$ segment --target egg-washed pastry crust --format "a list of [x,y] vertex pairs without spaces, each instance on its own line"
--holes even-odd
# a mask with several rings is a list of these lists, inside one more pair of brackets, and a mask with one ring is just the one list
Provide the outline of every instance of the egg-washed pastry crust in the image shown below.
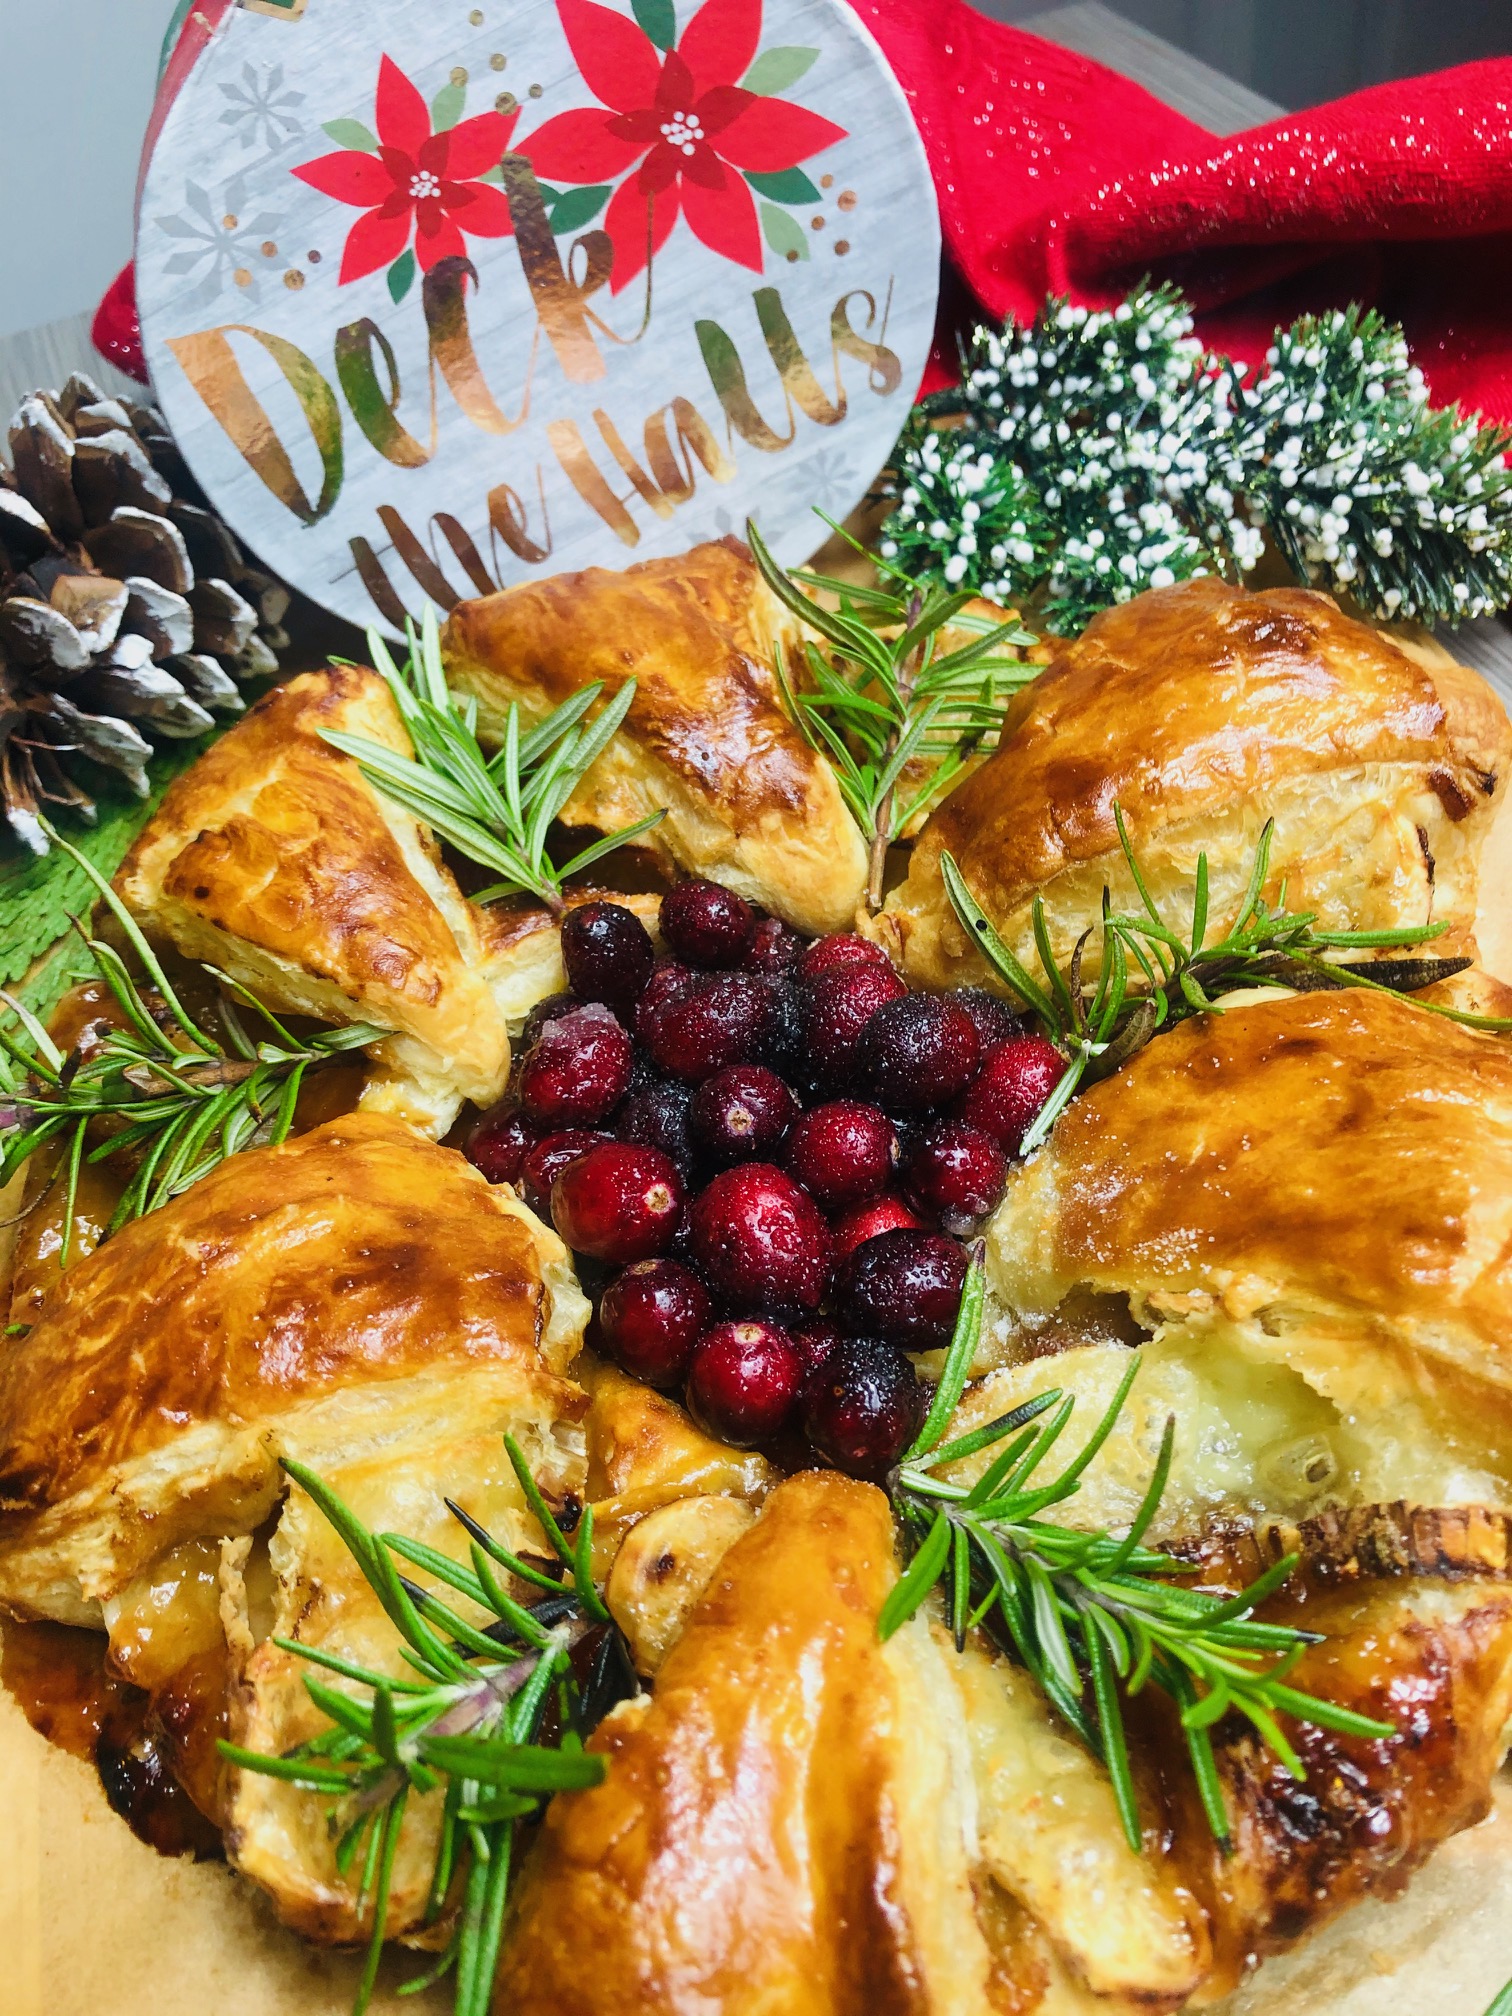
[[621,732],[578,788],[563,817],[608,832],[664,809],[668,817],[645,839],[691,874],[716,878],[805,931],[847,929],[865,888],[866,852],[826,760],[811,748],[787,716],[772,668],[774,648],[795,656],[784,613],[762,584],[747,548],[727,539],[616,572],[596,568],[523,585],[457,608],[442,635],[448,679],[478,699],[480,735],[499,739],[512,701],[528,720],[541,718],[587,683],[600,680],[611,695],[632,675],[638,689]]

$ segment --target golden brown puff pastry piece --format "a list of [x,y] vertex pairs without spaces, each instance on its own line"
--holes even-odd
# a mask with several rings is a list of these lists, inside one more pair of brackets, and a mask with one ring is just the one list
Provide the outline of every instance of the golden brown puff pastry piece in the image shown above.
[[1021,959],[1036,970],[1029,906],[1039,894],[1061,964],[1098,913],[1105,883],[1119,908],[1138,909],[1138,898],[1119,848],[1113,808],[1118,803],[1153,893],[1189,892],[1199,850],[1208,852],[1214,920],[1237,910],[1265,821],[1276,821],[1268,899],[1285,879],[1289,908],[1316,911],[1328,929],[1362,929],[1440,921],[1451,927],[1434,953],[1474,952],[1478,859],[1512,763],[1512,729],[1499,699],[1478,675],[1446,659],[1426,666],[1372,628],[1346,617],[1327,596],[1293,588],[1254,593],[1206,578],[1144,594],[1099,616],[1012,705],[996,754],[934,812],[917,842],[906,881],[890,897],[878,929],[913,984],[945,987],[985,977],[943,892],[939,855],[949,849],[986,914]]
[[989,1953],[976,1921],[967,1850],[971,1799],[967,1756],[932,1713],[946,1658],[922,1622],[882,1646],[875,1627],[880,1604],[896,1576],[891,1513],[883,1494],[829,1472],[801,1474],[776,1488],[760,1521],[727,1552],[709,1592],[661,1667],[654,1694],[617,1709],[589,1743],[611,1761],[602,1787],[553,1802],[523,1883],[492,2006],[506,2016],[825,2016],[876,2011],[988,2016]]
[[228,972],[276,1008],[332,1022],[369,1021],[396,1032],[376,1049],[379,1069],[363,1101],[440,1135],[466,1098],[487,1105],[501,1095],[511,1062],[505,1012],[492,991],[475,911],[462,896],[426,828],[364,779],[357,764],[321,739],[323,728],[359,734],[408,754],[408,738],[383,680],[362,667],[336,666],[296,678],[266,696],[175,783],[135,843],[116,881],[120,894],[144,930]]
[[787,718],[771,667],[776,642],[791,650],[785,619],[740,541],[727,539],[616,572],[600,569],[559,575],[460,606],[442,636],[448,679],[478,699],[480,733],[499,737],[511,701],[530,719],[540,719],[588,682],[602,681],[611,695],[632,675],[639,687],[623,728],[571,800],[564,817],[609,831],[664,808],[669,816],[645,840],[692,873],[720,881],[804,930],[819,933],[847,927],[864,890],[866,851],[826,760],[812,749]]

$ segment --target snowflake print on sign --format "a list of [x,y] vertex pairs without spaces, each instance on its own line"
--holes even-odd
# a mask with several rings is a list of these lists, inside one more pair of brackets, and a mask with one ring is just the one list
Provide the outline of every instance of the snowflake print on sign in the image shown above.
[[[802,163],[848,136],[845,128],[760,88],[764,74],[795,78],[808,64],[801,60],[773,68],[770,58],[809,59],[809,51],[771,51],[758,59],[763,0],[704,0],[680,37],[659,45],[637,22],[590,0],[556,0],[559,19],[582,77],[601,107],[560,112],[519,144],[546,183],[612,183],[621,176],[602,225],[613,243],[612,291],[624,289],[665,243],[681,214],[698,241],[723,257],[759,273],[763,267],[762,229],[751,188],[765,194]],[[671,20],[672,9],[652,9],[642,0],[638,15]]]
[[490,112],[438,130],[419,90],[387,55],[382,56],[376,96],[377,139],[345,121],[341,129],[372,143],[329,154],[293,170],[296,178],[338,201],[366,211],[348,233],[339,279],[344,286],[387,266],[396,296],[406,281],[396,280],[394,269],[409,251],[412,226],[415,233],[414,254],[423,273],[447,256],[466,256],[466,237],[510,237],[513,227],[507,199],[500,187],[482,178],[499,167],[519,114]]

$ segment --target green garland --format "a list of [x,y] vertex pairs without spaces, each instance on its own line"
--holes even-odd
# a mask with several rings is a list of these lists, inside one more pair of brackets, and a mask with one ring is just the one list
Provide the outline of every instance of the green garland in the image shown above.
[[962,384],[917,406],[883,483],[894,507],[883,529],[881,555],[910,574],[1035,610],[1050,631],[1074,635],[1099,609],[1200,573],[1218,572],[1236,580],[1255,566],[1268,540],[1299,580],[1350,596],[1380,618],[1456,622],[1512,603],[1512,472],[1503,464],[1512,433],[1431,406],[1400,329],[1357,307],[1299,321],[1278,336],[1258,377],[1201,347],[1178,289],[1144,286],[1113,310],[1087,310],[1053,297],[1031,325],[977,330],[963,357]]

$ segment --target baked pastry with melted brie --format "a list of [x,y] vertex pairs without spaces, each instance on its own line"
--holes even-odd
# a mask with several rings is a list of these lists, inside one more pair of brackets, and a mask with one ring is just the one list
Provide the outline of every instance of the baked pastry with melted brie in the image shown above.
[[395,1033],[375,1048],[377,1067],[362,1101],[440,1136],[466,1099],[488,1106],[502,1094],[511,1061],[505,1009],[495,995],[475,908],[464,899],[426,827],[365,780],[357,763],[322,740],[323,728],[359,734],[408,754],[408,737],[383,680],[363,667],[336,666],[294,679],[267,695],[176,782],[135,843],[117,879],[117,889],[144,931],[231,974],[274,1008],[331,1022],[370,1021]]
[[1030,971],[1037,970],[1029,913],[1039,895],[1058,962],[1065,967],[1077,938],[1098,917],[1105,884],[1117,909],[1140,907],[1114,826],[1117,803],[1155,899],[1190,890],[1199,851],[1209,856],[1212,916],[1221,919],[1238,909],[1265,821],[1275,820],[1268,901],[1285,881],[1288,908],[1318,913],[1321,928],[1356,930],[1439,922],[1451,929],[1431,946],[1434,956],[1475,955],[1479,855],[1507,790],[1512,730],[1500,700],[1479,676],[1436,651],[1411,655],[1378,630],[1344,616],[1327,595],[1291,588],[1254,593],[1207,577],[1145,594],[1099,615],[1012,704],[995,754],[934,811],[876,928],[914,986],[943,987],[992,980],[949,906],[938,863],[948,849],[988,918]]
[[621,730],[569,802],[563,818],[609,832],[665,808],[668,817],[645,840],[692,874],[715,878],[803,930],[819,933],[848,928],[864,890],[867,856],[829,766],[787,718],[772,669],[774,648],[794,649],[787,617],[762,583],[747,548],[732,538],[616,572],[599,569],[557,576],[459,606],[446,625],[442,643],[449,682],[478,699],[480,735],[501,739],[509,704],[517,702],[527,721],[542,718],[585,684],[600,680],[611,695],[632,675],[639,689]]

